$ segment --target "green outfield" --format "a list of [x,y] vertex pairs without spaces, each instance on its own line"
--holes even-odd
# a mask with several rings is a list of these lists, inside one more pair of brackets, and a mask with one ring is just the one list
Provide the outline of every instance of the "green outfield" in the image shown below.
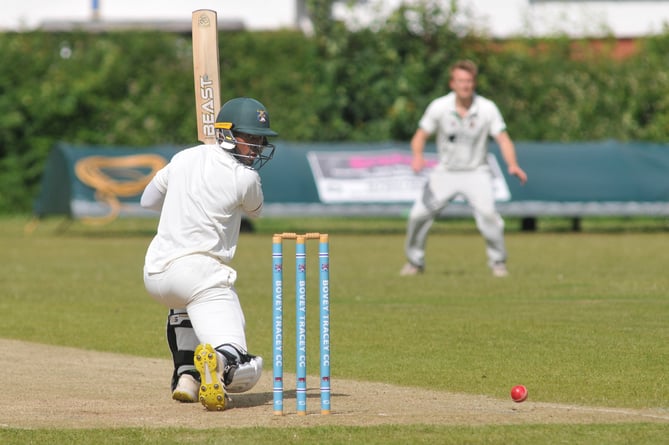
[[[507,237],[510,278],[494,279],[485,266],[484,243],[470,220],[437,222],[428,243],[426,274],[412,278],[397,275],[403,263],[403,222],[395,220],[316,220],[260,219],[253,233],[242,233],[234,265],[239,275],[237,286],[245,313],[250,350],[265,357],[271,357],[271,234],[275,231],[329,231],[333,386],[338,378],[508,399],[509,388],[520,382],[530,388],[530,401],[618,409],[652,409],[665,415],[659,422],[567,424],[473,425],[292,426],[284,428],[219,428],[208,430],[182,428],[54,429],[22,429],[0,424],[0,441],[4,444],[45,443],[95,444],[128,443],[156,444],[185,443],[446,443],[541,444],[545,443],[646,444],[666,443],[669,432],[669,231],[666,220],[583,223],[584,232],[572,233],[568,222],[557,220],[543,225],[552,228],[532,233],[518,232],[509,221]],[[164,338],[165,311],[145,294],[141,278],[144,251],[154,231],[155,220],[121,220],[96,228],[77,222],[67,225],[56,219],[41,222],[32,233],[26,233],[27,218],[0,218],[1,257],[0,338],[165,359],[169,358]],[[318,346],[316,325],[311,326],[310,360],[316,360]],[[311,307],[317,305],[317,276],[310,282]],[[316,243],[309,246],[308,264],[317,264]],[[290,260],[286,260],[285,281],[291,281]],[[286,244],[284,256],[291,259],[291,246]],[[286,362],[295,361],[288,348]],[[2,384],[24,385],[19,381]]]

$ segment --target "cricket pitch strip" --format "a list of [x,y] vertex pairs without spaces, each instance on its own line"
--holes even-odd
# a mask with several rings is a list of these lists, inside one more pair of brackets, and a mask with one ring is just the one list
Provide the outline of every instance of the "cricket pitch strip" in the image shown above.
[[[177,426],[187,428],[316,426],[323,425],[354,426],[426,424],[436,425],[572,424],[650,422],[669,423],[669,411],[661,409],[639,409],[591,407],[529,401],[519,404],[507,399],[396,386],[387,384],[338,379],[335,373],[332,383],[332,414],[328,416],[317,415],[319,393],[317,376],[309,376],[307,394],[310,401],[307,416],[297,416],[295,410],[295,392],[288,390],[285,395],[285,416],[274,416],[272,408],[272,371],[265,369],[259,383],[250,392],[232,395],[232,408],[219,413],[207,412],[199,403],[183,404],[172,400],[168,387],[172,364],[170,360],[145,358],[4,339],[0,339],[0,349],[3,359],[4,396],[0,399],[0,427],[21,428],[108,428],[135,427],[156,428]],[[285,374],[286,388],[294,388],[295,375]]]

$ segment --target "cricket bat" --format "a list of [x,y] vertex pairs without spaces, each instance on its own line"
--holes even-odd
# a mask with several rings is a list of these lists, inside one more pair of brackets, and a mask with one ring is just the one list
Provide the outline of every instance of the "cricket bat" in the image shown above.
[[206,9],[192,11],[192,35],[195,100],[196,107],[198,140],[206,144],[216,144],[216,139],[214,126],[220,106],[220,82],[217,23],[217,15],[215,11]]

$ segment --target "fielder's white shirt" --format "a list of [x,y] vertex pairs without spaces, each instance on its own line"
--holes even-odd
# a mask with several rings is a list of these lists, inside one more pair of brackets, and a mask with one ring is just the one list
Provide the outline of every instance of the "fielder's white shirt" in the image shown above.
[[461,117],[456,111],[456,96],[453,91],[446,95],[433,100],[428,106],[419,123],[419,127],[431,135],[436,132],[436,142],[440,163],[439,167],[443,169],[460,171],[473,170],[487,164],[488,138],[496,136],[506,129],[506,125],[498,108],[492,101],[476,94],[470,107],[465,117]]
[[164,271],[172,261],[183,256],[198,253],[212,256],[224,263],[230,262],[234,255],[238,240],[242,215],[258,216],[262,210],[263,196],[260,177],[256,171],[241,164],[231,155],[216,145],[201,145],[178,152],[165,167],[158,171],[152,180],[153,184],[164,197],[157,233],[146,252],[145,266],[147,273],[158,273]]

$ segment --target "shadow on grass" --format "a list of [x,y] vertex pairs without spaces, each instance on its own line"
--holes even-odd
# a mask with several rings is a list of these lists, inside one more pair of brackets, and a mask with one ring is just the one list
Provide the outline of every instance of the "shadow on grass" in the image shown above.
[[[362,217],[350,218],[320,217],[290,218],[262,217],[255,220],[243,219],[241,233],[271,234],[285,232],[307,233],[314,232],[334,234],[368,235],[404,235],[406,228],[406,218],[368,218]],[[604,233],[608,234],[623,233],[660,233],[669,232],[669,217],[600,217],[578,218],[556,217],[536,218],[528,225],[528,218],[505,218],[505,233]],[[96,238],[133,237],[143,238],[151,237],[155,234],[158,223],[158,218],[120,218],[107,223],[94,223],[68,218],[51,218],[29,220],[25,227],[25,232],[29,234],[37,231],[60,236]],[[477,234],[478,230],[473,218],[438,218],[430,229],[430,234]]]

